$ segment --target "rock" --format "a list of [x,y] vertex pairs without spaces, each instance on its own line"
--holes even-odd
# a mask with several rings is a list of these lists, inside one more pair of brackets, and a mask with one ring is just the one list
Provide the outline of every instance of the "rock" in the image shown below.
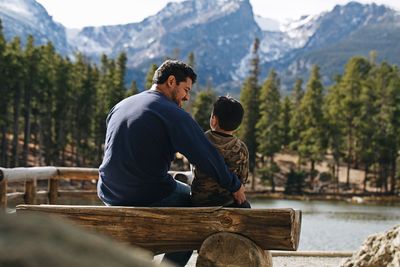
[[171,266],[169,265],[159,265],[152,262],[152,254],[144,250],[121,244],[101,235],[89,233],[62,220],[41,215],[17,215],[13,214],[5,215],[0,215],[0,266],[9,267],[69,267],[73,266],[98,267],[106,267],[111,266],[115,267],[130,266],[144,267],[157,266]]
[[341,266],[343,267],[400,267],[400,225],[398,225],[386,232],[370,236],[363,244],[359,251],[357,252]]

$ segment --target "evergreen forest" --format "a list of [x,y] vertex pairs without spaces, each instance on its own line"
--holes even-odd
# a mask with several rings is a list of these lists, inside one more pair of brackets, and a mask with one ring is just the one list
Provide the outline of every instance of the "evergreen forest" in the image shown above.
[[[260,77],[259,40],[255,39],[253,47],[253,53],[249,68],[249,76],[243,81],[240,100],[245,110],[245,116],[237,134],[248,146],[250,157],[250,170],[253,177],[258,177],[267,183],[275,190],[274,177],[280,170],[274,159],[278,153],[290,153],[298,155],[298,165],[287,174],[288,193],[301,192],[305,186],[312,188],[314,179],[324,176],[339,190],[338,173],[339,166],[360,169],[365,173],[363,189],[372,184],[386,193],[393,194],[399,192],[400,182],[398,166],[400,139],[400,72],[397,66],[385,62],[375,63],[376,55],[372,52],[370,58],[354,57],[349,59],[342,74],[336,76],[334,84],[324,87],[318,65],[313,66],[308,81],[296,80],[290,95],[281,95],[279,75],[272,68],[267,77]],[[72,60],[57,53],[52,44],[35,46],[33,37],[29,37],[24,47],[18,37],[8,42],[4,38],[0,25],[0,166],[9,168],[23,166],[42,166],[46,165],[63,166],[98,167],[102,157],[105,134],[105,121],[109,110],[123,98],[138,93],[135,80],[127,89],[125,81],[127,55],[123,53],[114,59],[103,54],[99,64],[94,64],[81,54],[76,54]],[[208,130],[208,120],[216,94],[210,86],[205,90],[196,89],[188,109],[204,130]],[[314,167],[329,156],[332,160],[329,173],[318,173]],[[151,78],[157,66],[151,65],[146,79],[151,86]],[[348,170],[346,186],[350,187],[350,174]],[[194,53],[187,60],[194,65]]]

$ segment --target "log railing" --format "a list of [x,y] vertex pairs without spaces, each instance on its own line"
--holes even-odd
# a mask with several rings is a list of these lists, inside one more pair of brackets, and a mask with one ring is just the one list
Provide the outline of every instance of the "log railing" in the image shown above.
[[[13,195],[23,195],[24,203],[27,204],[35,204],[37,197],[37,181],[42,180],[48,180],[48,189],[47,191],[48,203],[56,205],[59,194],[59,181],[64,179],[75,180],[85,180],[92,181],[98,179],[98,168],[81,168],[57,167],[49,166],[47,167],[10,168],[0,168],[0,209],[3,210],[7,208],[7,199]],[[25,189],[23,193],[7,193],[7,189],[8,185],[17,182],[25,182]]]
[[[40,192],[41,195],[45,194],[48,200],[46,201],[50,204],[57,204],[58,197],[62,194],[67,196],[85,195],[94,196],[95,192],[92,190],[79,191],[63,190],[58,183],[62,180],[98,181],[98,168],[61,167],[47,166],[45,167],[0,168],[0,211],[7,208],[8,197],[22,197],[25,204],[36,204],[38,196],[37,181],[42,180],[48,180],[48,188],[46,192]],[[7,193],[7,188],[8,184],[17,182],[25,182],[25,188],[24,192],[12,193]],[[190,176],[187,181],[182,180],[182,177],[187,178],[187,172],[170,171],[169,173],[179,180],[189,183],[192,181]],[[175,175],[177,174],[186,174],[184,175]]]

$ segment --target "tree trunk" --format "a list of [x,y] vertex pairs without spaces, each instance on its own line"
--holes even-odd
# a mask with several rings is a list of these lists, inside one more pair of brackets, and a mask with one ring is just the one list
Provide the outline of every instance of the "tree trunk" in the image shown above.
[[367,184],[367,179],[369,171],[369,165],[367,164],[365,164],[365,168],[364,170],[365,172],[363,184],[363,192],[367,192],[366,188]]
[[7,121],[2,127],[1,131],[2,133],[1,148],[1,152],[0,165],[5,167],[9,167],[8,156],[8,145],[7,130],[8,132]]
[[18,84],[16,89],[15,90],[14,95],[13,116],[13,131],[12,152],[12,156],[11,167],[17,167],[19,164],[19,122],[21,99],[21,91],[22,89],[20,84]]
[[396,180],[397,162],[397,152],[398,151],[394,152],[392,156],[391,169],[391,173],[390,178],[391,176],[390,187],[390,192],[393,196],[396,192]]
[[334,193],[337,194],[338,192],[339,183],[338,179],[339,175],[339,161],[335,156],[334,158],[334,162],[332,168],[332,182],[334,186]]
[[314,187],[314,177],[315,179],[314,175],[315,165],[315,161],[313,160],[311,160],[310,173],[310,189],[313,189]]
[[348,140],[348,146],[347,165],[346,182],[346,186],[349,190],[350,184],[350,172],[352,156],[352,135],[353,134],[349,133]]
[[32,96],[31,94],[32,88],[28,87],[25,92],[25,99],[24,104],[25,108],[24,117],[24,139],[23,150],[22,165],[26,167],[28,166],[29,146],[30,142],[31,126],[31,100]]
[[[274,194],[275,190],[275,187],[274,174],[275,173],[271,172],[271,178],[270,176],[271,182],[271,187],[272,187],[271,189]],[[274,164],[274,158],[273,154],[270,158],[270,167],[272,168]]]
[[251,186],[252,191],[254,191],[256,186],[256,179],[255,170],[254,168],[251,172],[252,177],[252,181]]

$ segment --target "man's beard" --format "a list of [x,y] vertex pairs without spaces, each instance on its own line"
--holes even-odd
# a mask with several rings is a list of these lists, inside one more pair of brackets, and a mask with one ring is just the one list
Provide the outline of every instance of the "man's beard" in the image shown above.
[[172,90],[171,95],[172,101],[176,103],[179,107],[182,107],[182,100],[179,99],[177,95],[178,95],[178,88],[176,87]]

